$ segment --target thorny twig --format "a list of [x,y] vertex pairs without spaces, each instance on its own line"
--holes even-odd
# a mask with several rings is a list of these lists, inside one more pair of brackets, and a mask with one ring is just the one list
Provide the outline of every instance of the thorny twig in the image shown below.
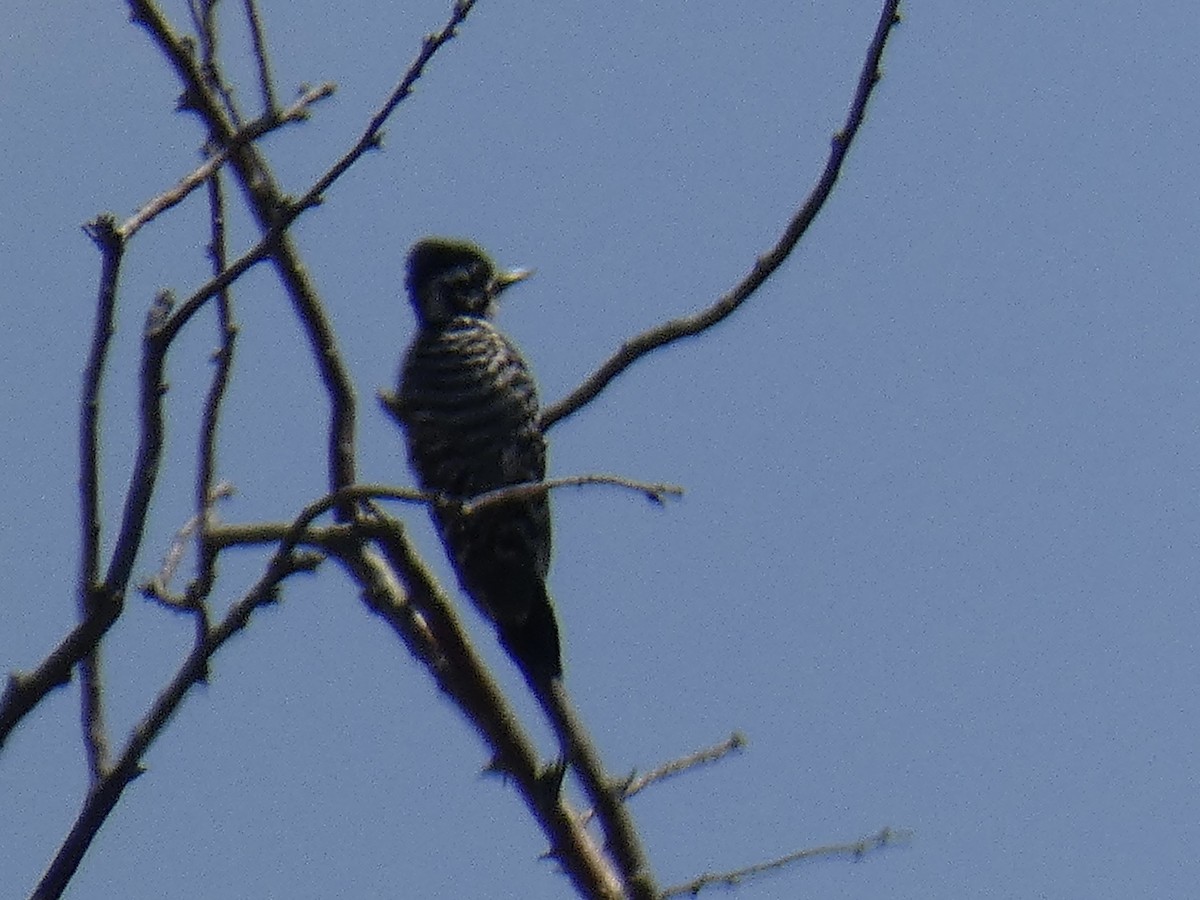
[[799,863],[816,859],[840,856],[858,860],[875,851],[909,840],[911,836],[909,832],[885,828],[874,835],[857,841],[800,850],[769,860],[726,872],[704,874],[685,883],[665,889],[660,896],[661,900],[678,896],[694,896],[707,887],[717,885],[732,888],[754,878]]
[[640,776],[631,776],[623,788],[623,796],[628,800],[652,785],[669,779],[697,767],[714,763],[744,748],[747,742],[745,737],[739,732],[735,732],[727,739],[719,744],[698,751],[678,759],[672,760]]

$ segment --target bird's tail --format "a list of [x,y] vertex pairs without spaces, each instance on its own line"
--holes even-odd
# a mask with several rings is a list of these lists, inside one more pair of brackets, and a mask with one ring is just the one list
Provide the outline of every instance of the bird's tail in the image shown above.
[[521,621],[505,621],[497,622],[500,639],[506,651],[522,670],[527,678],[542,683],[562,675],[560,638],[555,615],[551,602],[543,586],[539,584],[542,596],[530,605],[529,614]]

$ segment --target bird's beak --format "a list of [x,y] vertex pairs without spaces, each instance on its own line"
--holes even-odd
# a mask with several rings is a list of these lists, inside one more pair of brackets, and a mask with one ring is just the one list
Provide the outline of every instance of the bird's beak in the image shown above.
[[495,290],[497,294],[504,290],[511,285],[529,278],[533,275],[535,270],[531,269],[516,269],[499,273],[495,279]]

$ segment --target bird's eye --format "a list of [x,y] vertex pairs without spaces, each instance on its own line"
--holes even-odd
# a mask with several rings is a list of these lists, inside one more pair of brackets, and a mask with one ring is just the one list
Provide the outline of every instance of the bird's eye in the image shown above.
[[471,271],[469,267],[463,266],[447,269],[442,275],[440,279],[447,287],[462,287],[469,283],[471,276]]
[[488,294],[489,273],[484,267],[471,262],[444,270],[437,276],[432,295],[437,298],[437,302],[442,311],[441,315],[453,315],[457,313],[481,313],[485,311],[490,301]]
[[442,278],[444,284],[449,290],[465,294],[474,292],[481,288],[485,287],[488,281],[488,273],[483,266],[473,263],[469,263],[447,270]]

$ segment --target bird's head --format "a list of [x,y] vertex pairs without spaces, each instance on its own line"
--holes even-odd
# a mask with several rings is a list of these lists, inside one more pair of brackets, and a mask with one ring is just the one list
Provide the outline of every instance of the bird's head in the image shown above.
[[508,271],[498,270],[489,257],[475,244],[461,240],[431,237],[420,240],[413,247],[408,255],[406,285],[418,318],[423,326],[443,324],[460,315],[491,319],[497,297],[507,287],[530,276],[533,271],[524,269]]

